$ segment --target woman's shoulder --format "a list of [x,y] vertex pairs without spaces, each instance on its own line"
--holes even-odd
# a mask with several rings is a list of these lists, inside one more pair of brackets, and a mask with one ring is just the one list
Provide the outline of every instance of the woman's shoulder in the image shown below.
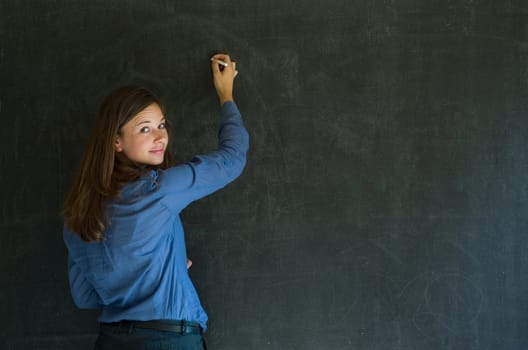
[[143,196],[156,190],[159,176],[157,170],[148,170],[143,174],[136,180],[126,183],[122,188],[117,199],[122,200],[128,201],[138,197],[143,197]]
[[157,170],[155,175],[156,179],[155,181],[157,185],[161,191],[183,191],[189,188],[192,184],[194,180],[195,175],[192,166],[188,163],[184,163],[165,169],[161,170]]
[[194,177],[194,173],[192,167],[188,162],[180,165],[173,166],[166,169],[160,169],[150,170],[146,172],[137,180],[129,183],[124,186],[121,192],[121,197],[130,199],[132,197],[140,197],[157,192],[181,190],[184,190],[192,184]]

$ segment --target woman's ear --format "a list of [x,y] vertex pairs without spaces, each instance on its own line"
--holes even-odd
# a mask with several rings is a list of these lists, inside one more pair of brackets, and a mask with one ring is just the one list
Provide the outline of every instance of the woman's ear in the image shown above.
[[118,153],[123,151],[120,141],[119,137],[116,138],[115,147],[115,151],[118,152]]

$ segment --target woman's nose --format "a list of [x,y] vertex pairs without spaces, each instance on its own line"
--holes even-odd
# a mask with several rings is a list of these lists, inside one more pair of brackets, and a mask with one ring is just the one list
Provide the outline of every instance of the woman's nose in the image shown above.
[[157,129],[155,133],[155,140],[157,141],[168,138],[167,137],[167,133],[166,130],[162,129]]

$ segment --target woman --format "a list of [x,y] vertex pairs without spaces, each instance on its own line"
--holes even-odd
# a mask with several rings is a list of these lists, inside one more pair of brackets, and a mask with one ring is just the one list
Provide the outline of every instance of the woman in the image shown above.
[[213,80],[221,105],[218,149],[208,154],[197,156],[187,163],[174,166],[167,148],[169,136],[164,108],[160,100],[146,89],[130,86],[117,89],[104,100],[96,117],[95,123],[73,184],[67,193],[63,210],[65,225],[63,237],[68,249],[68,267],[71,290],[74,302],[79,308],[102,308],[99,320],[101,326],[95,349],[204,349],[203,332],[206,328],[207,317],[189,277],[183,230],[179,214],[189,203],[218,190],[239,176],[245,165],[248,142],[248,136],[232,94],[234,78],[237,74],[236,65],[228,55],[218,54],[212,57]]

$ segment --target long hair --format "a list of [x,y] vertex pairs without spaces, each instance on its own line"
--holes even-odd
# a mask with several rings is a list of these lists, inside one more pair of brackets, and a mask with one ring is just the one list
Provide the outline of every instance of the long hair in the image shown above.
[[164,106],[156,96],[145,88],[133,86],[125,86],[115,90],[106,97],[98,110],[92,130],[72,184],[65,197],[63,215],[66,227],[86,241],[101,241],[107,222],[105,215],[105,202],[110,198],[117,196],[124,184],[138,179],[146,170],[158,168],[165,169],[173,164],[172,158],[166,149],[163,163],[156,166],[148,166],[136,164],[130,160],[121,152],[115,152],[115,146],[116,138],[125,124],[140,112],[153,103],[158,104],[164,115],[165,113]]

